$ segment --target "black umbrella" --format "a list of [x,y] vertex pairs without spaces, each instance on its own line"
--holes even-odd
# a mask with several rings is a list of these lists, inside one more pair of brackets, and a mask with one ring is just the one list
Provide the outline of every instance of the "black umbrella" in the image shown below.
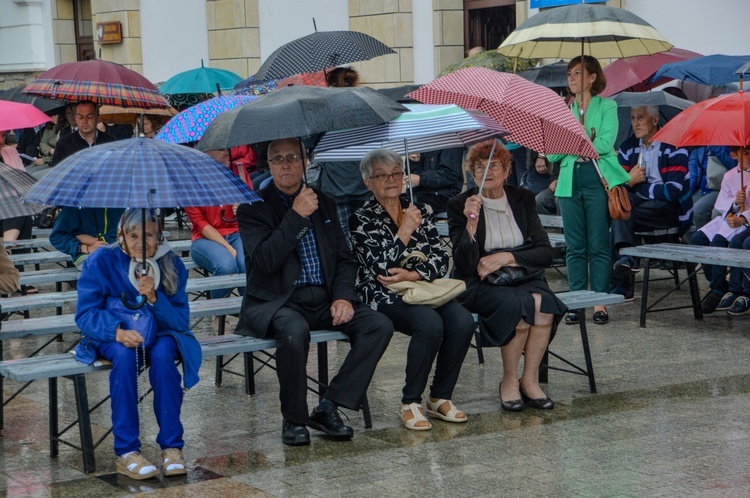
[[36,214],[43,210],[45,206],[34,203],[25,203],[22,198],[35,183],[36,181],[32,176],[25,172],[0,162],[0,220]]
[[630,113],[631,108],[655,105],[659,107],[660,117],[659,125],[662,126],[682,111],[694,104],[694,102],[680,98],[663,91],[651,91],[647,92],[622,92],[612,97],[617,102],[618,108],[619,129],[617,139],[614,145],[619,146],[623,141],[629,137],[632,132]]
[[3,100],[34,105],[37,108],[48,115],[61,114],[64,110],[67,104],[63,101],[32,96],[22,93],[22,91],[26,85],[22,85],[0,92],[0,100]]
[[328,31],[320,32],[316,32],[283,45],[271,54],[254,76],[254,80],[266,80],[282,78],[302,73],[314,72],[349,63],[368,60],[383,55],[397,53],[375,38],[357,31]]
[[423,85],[403,85],[398,87],[388,88],[381,88],[377,90],[384,95],[400,103],[419,103],[414,99],[407,96],[410,93],[419,89]]
[[366,87],[338,88],[290,86],[262,96],[252,102],[218,115],[205,132],[197,147],[203,151],[227,148],[252,143],[257,143],[291,137],[304,137],[330,131],[384,123],[409,109],[377,91]]
[[566,88],[568,84],[567,69],[568,63],[562,60],[551,64],[537,67],[518,73],[518,75],[534,83],[550,88]]

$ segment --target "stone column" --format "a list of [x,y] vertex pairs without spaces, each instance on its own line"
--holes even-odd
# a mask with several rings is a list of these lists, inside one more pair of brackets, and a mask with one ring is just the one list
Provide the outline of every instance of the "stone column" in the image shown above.
[[435,77],[447,66],[461,61],[464,57],[464,13],[462,0],[433,0],[434,35]]
[[[139,0],[91,0],[92,18],[94,37],[94,45],[97,59],[100,59],[121,64],[142,74],[143,72],[140,12]],[[117,44],[109,44],[101,45],[97,44],[96,29],[97,22],[120,21],[122,30],[122,42]]]
[[260,65],[260,41],[258,0],[206,0],[206,12],[210,66],[231,71],[245,78],[255,73]]

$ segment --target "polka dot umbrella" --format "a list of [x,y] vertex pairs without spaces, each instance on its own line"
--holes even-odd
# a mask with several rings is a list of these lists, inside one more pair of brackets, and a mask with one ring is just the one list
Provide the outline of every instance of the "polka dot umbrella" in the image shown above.
[[206,129],[219,114],[243,105],[258,97],[247,95],[232,95],[230,96],[218,96],[197,104],[179,113],[163,126],[154,139],[169,143],[186,143],[195,142],[201,139]]

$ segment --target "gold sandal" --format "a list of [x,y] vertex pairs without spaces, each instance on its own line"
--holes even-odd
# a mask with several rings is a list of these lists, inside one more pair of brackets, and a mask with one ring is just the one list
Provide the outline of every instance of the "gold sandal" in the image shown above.
[[[160,470],[145,458],[137,450],[118,457],[116,464],[116,468],[118,473],[135,480],[143,480],[155,477],[160,474]],[[154,470],[147,470],[150,466]]]
[[[418,431],[429,430],[433,427],[422,412],[422,406],[418,403],[412,403],[410,404],[402,404],[399,410],[398,416],[399,418],[407,429]],[[416,426],[416,424],[423,421],[428,423],[426,425]],[[410,412],[412,416],[410,419],[406,419],[405,415]]]
[[162,468],[165,476],[170,476],[183,475],[187,473],[187,466],[184,458],[181,449],[177,448],[168,448],[162,452],[163,463]]

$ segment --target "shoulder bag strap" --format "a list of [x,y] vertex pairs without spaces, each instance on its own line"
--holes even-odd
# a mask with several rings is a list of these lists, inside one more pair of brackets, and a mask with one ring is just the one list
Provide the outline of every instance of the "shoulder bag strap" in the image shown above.
[[602,174],[599,168],[598,163],[596,159],[591,159],[596,170],[600,178],[600,180],[606,191],[610,190],[608,183]]

